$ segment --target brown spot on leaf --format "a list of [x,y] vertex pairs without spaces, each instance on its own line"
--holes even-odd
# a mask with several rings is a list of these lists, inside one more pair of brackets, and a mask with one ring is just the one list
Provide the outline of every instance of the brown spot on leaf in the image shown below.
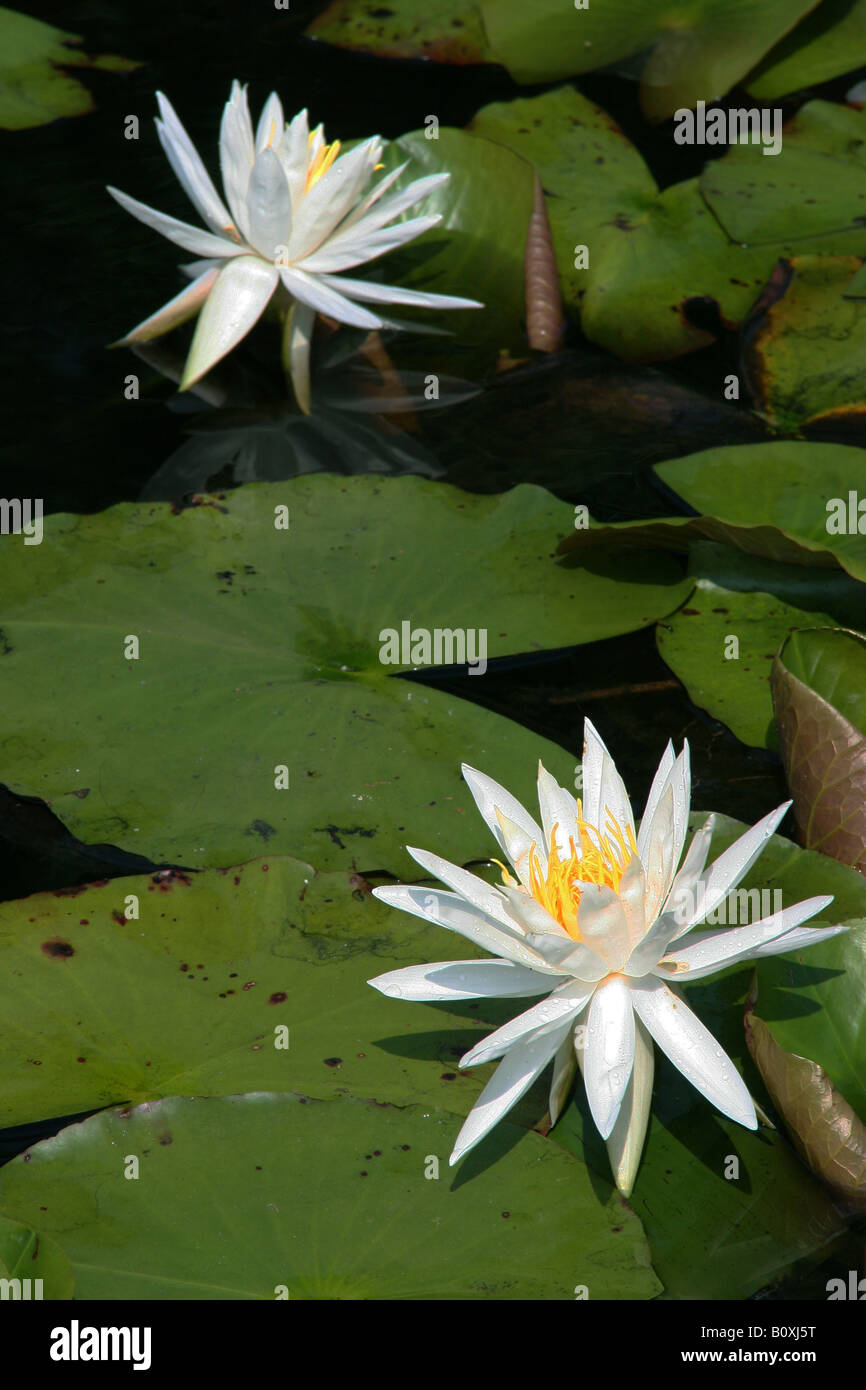
[[56,940],[44,942],[41,948],[44,954],[52,958],[66,959],[74,955],[75,951],[71,944],[57,938]]

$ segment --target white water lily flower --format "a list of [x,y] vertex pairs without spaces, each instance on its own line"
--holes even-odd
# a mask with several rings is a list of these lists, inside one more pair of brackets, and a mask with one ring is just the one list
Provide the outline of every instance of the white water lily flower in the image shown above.
[[640,829],[636,835],[629,798],[612,758],[591,722],[585,721],[582,800],[576,800],[539,764],[538,786],[541,826],[499,783],[465,765],[462,773],[483,817],[512,866],[498,888],[429,852],[407,849],[420,866],[449,886],[449,892],[399,885],[374,889],[378,899],[463,935],[492,952],[497,959],[442,962],[394,970],[368,982],[384,994],[401,999],[433,1001],[489,997],[545,997],[473,1047],[460,1062],[461,1067],[503,1058],[460,1131],[451,1159],[452,1164],[474,1147],[517,1101],[551,1060],[550,1117],[554,1123],[562,1108],[577,1059],[580,1063],[593,1120],[606,1141],[617,1186],[627,1196],[632,1188],[647,1128],[653,1079],[653,1040],[692,1084],[725,1115],[752,1129],[758,1127],[754,1103],[733,1063],[684,1000],[678,988],[734,964],[810,946],[847,928],[803,929],[800,924],[831,904],[832,896],[815,897],[745,926],[685,934],[715,910],[750,869],[789,807],[790,801],[760,820],[706,868],[714,817],[695,833],[680,868],[691,801],[688,744],[677,758],[669,742],[652,784]]
[[269,95],[254,133],[245,90],[236,80],[223,114],[219,143],[224,202],[169,101],[157,92],[161,119],[155,120],[159,138],[175,174],[209,230],[204,230],[154,210],[110,186],[108,192],[131,214],[201,260],[185,268],[193,283],[119,341],[123,344],[148,341],[200,313],[180,390],[191,387],[250,331],[278,288],[291,309],[285,322],[284,357],[300,406],[309,411],[309,353],[315,312],[358,328],[379,329],[385,320],[363,304],[399,304],[435,308],[484,307],[474,300],[422,292],[347,277],[340,272],[362,265],[411,240],[442,221],[438,213],[395,222],[450,176],[446,173],[425,176],[390,194],[408,161],[367,189],[384,147],[377,135],[341,155],[339,140],[327,145],[321,125],[310,132],[306,109],[286,124],[278,96]]

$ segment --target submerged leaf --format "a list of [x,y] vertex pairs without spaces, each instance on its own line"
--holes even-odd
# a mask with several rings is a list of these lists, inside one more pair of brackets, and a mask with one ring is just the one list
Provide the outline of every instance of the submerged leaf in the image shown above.
[[747,1044],[773,1102],[784,1120],[793,1143],[809,1167],[837,1195],[853,1206],[866,1211],[866,1127],[845,1099],[834,1087],[826,1072],[814,1062],[786,1051],[776,1042],[766,1024],[752,1012],[748,1012],[745,1020]]

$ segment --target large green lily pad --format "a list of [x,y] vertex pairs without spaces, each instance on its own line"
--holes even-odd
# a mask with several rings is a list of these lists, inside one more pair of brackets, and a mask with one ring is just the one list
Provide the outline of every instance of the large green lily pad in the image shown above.
[[847,295],[852,277],[862,264],[858,257],[807,257],[781,263],[744,329],[744,363],[749,393],[771,424],[781,432],[814,432],[831,427],[863,428],[866,423],[866,301]]
[[[125,1112],[109,1111],[63,1131],[5,1167],[0,1176],[0,1204],[5,1215],[33,1223],[60,1243],[73,1262],[77,1296],[84,1299],[515,1300],[574,1300],[576,1285],[586,1285],[592,1299],[644,1299],[660,1291],[639,1220],[613,1196],[600,1201],[589,1170],[537,1135],[503,1124],[485,1165],[451,1179],[446,1165],[453,1115],[346,1100],[321,1103],[293,1096],[257,1094],[217,1100],[171,1099]],[[440,1164],[439,1178],[425,1177],[433,1157]],[[127,1178],[131,1156],[138,1159],[138,1178]]]
[[82,42],[78,36],[61,31],[31,16],[0,7],[0,127],[15,130],[35,127],[62,117],[84,114],[93,109],[93,102],[86,88],[61,69],[68,67],[83,67],[123,72],[136,68],[140,64],[112,55],[103,55],[92,58],[75,47]]
[[645,216],[657,192],[657,185],[640,154],[608,114],[571,87],[562,87],[535,97],[490,104],[478,111],[469,128],[476,134],[504,144],[532,163],[538,171],[544,190],[563,293],[568,302],[576,306],[591,281],[591,270],[575,268],[575,246],[588,246],[591,268],[601,240],[608,238],[619,221],[638,222]]
[[528,83],[546,81],[596,69],[651,48],[641,79],[641,103],[648,117],[661,120],[701,99],[715,101],[746,75],[768,49],[814,7],[815,0],[765,0],[757,10],[751,0],[684,0],[673,8],[668,0],[606,0],[577,7],[557,0],[482,0],[481,9],[493,56],[503,62],[518,81]]
[[[19,535],[5,538],[0,549],[4,618],[0,691],[8,722],[0,743],[0,775],[15,791],[42,796],[78,838],[120,844],[160,862],[190,867],[231,865],[259,851],[295,854],[318,866],[402,871],[404,841],[431,845],[462,862],[489,854],[489,832],[468,804],[458,765],[467,760],[529,798],[538,757],[562,757],[554,746],[452,694],[393,677],[407,668],[382,632],[422,631],[486,630],[488,657],[566,647],[639,628],[677,607],[689,589],[675,560],[592,561],[579,574],[552,562],[556,539],[574,524],[573,509],[531,486],[497,497],[477,497],[423,480],[318,476],[272,485],[251,485],[178,512],[167,504],[121,505],[96,516],[47,518],[43,544],[25,548]],[[460,659],[459,647],[442,638],[439,661]],[[290,530],[275,529],[278,508],[289,508]],[[125,659],[129,636],[139,637],[139,659]],[[382,665],[380,654],[397,656],[398,665]],[[416,662],[438,656],[417,650]]]
[[[383,996],[366,981],[391,969],[440,960],[487,957],[464,938],[390,908],[373,898],[364,882],[343,873],[317,875],[307,864],[270,856],[231,869],[117,879],[80,890],[51,892],[0,905],[0,1127],[173,1094],[224,1095],[246,1090],[295,1091],[322,1099],[346,1093],[402,1104],[433,1104],[467,1114],[485,1081],[482,1068],[459,1071],[457,1062],[479,1037],[512,1017],[515,1001],[483,1000],[452,1004],[403,1004]],[[140,917],[126,919],[128,895],[138,898]],[[407,880],[419,873],[407,856]]]

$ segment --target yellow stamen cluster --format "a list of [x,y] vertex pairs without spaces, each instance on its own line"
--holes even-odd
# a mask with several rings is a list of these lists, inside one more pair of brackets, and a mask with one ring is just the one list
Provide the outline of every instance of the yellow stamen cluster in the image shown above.
[[582,883],[592,883],[618,890],[624,872],[637,850],[633,832],[630,826],[624,831],[608,810],[604,833],[583,819],[581,800],[577,800],[576,834],[569,837],[570,854],[562,859],[556,846],[558,826],[554,827],[546,867],[537,846],[533,845],[529,855],[529,876],[532,895],[565,929],[574,939],[579,940],[577,918]]
[[[323,144],[311,159],[306,176],[305,192],[308,192],[329,169],[339,154],[341,142],[337,140],[329,145]],[[309,141],[312,148],[312,133]]]

